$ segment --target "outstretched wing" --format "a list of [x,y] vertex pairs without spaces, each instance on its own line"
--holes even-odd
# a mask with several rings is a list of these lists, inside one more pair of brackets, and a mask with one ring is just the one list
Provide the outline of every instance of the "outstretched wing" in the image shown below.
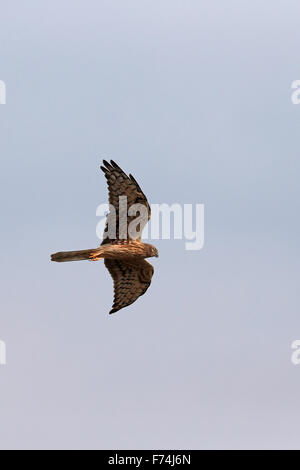
[[[141,238],[142,231],[150,218],[151,212],[149,204],[145,195],[134,177],[130,173],[128,177],[119,166],[112,160],[108,163],[105,159],[103,162],[104,166],[100,166],[105,175],[108,184],[109,202],[115,208],[115,214],[109,212],[106,221],[106,226],[104,231],[102,245],[113,242],[117,239],[124,238],[134,239],[128,232],[128,226],[131,221],[137,218],[138,213],[130,216],[128,216],[128,209],[134,204],[140,204],[144,206],[147,212],[145,217],[141,219],[140,224],[136,226],[140,235],[136,238]],[[125,237],[123,233],[119,233],[120,221],[125,221]],[[119,199],[122,195],[127,197],[127,207],[123,206]],[[111,232],[111,227],[116,229]]]
[[153,266],[144,259],[135,261],[126,261],[118,259],[105,259],[104,262],[106,267],[109,271],[113,279],[114,285],[114,300],[112,308],[109,313],[113,313],[133,303],[137,298],[145,293],[150,285],[154,270]]

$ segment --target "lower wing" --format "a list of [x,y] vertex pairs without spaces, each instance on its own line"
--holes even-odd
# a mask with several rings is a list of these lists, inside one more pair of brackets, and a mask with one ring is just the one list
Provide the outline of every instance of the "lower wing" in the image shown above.
[[109,313],[113,313],[135,302],[139,297],[145,293],[150,285],[154,270],[153,266],[147,261],[143,259],[138,261],[115,259],[105,259],[104,262],[106,267],[109,271],[113,279],[114,285],[114,300],[112,308]]

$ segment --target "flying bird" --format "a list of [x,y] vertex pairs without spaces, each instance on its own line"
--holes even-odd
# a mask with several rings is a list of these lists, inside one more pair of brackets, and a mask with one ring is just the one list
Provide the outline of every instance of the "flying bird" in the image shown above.
[[[130,305],[146,292],[151,283],[154,267],[144,258],[158,257],[158,249],[152,245],[142,242],[141,238],[142,230],[150,219],[151,209],[146,197],[136,180],[130,173],[128,177],[124,172],[112,159],[109,164],[105,159],[101,168],[107,180],[110,210],[106,218],[106,224],[101,244],[99,248],[76,251],[59,252],[51,255],[51,261],[62,262],[85,260],[96,261],[102,259],[113,280],[114,286],[114,300],[110,314]],[[134,208],[138,207],[139,218],[135,217],[134,211],[127,210],[127,205]],[[130,229],[130,224],[137,222],[135,234]],[[125,208],[121,203],[125,196],[127,204]],[[144,212],[143,218],[140,213]]]

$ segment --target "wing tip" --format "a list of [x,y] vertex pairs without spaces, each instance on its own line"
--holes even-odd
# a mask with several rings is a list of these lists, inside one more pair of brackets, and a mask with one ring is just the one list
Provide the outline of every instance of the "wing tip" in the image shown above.
[[103,159],[103,165],[107,168],[105,169],[111,170],[112,168],[112,166],[107,160]]
[[111,159],[110,161],[110,165],[117,169],[121,171],[123,171],[116,162],[113,162],[115,161]]
[[109,312],[109,314],[112,314],[118,311],[120,309],[114,308],[112,308]]
[[115,161],[111,159],[109,163],[107,160],[103,159],[103,165],[100,166],[101,170],[105,172],[110,171],[116,169],[123,173],[124,173],[122,169],[120,167]]

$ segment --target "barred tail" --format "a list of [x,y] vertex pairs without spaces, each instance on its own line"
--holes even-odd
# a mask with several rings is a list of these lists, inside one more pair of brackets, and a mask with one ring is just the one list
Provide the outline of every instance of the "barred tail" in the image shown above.
[[86,249],[88,250],[71,251],[63,252],[59,252],[51,255],[51,260],[57,262],[66,262],[73,261],[86,260],[90,259],[90,256],[98,249]]

